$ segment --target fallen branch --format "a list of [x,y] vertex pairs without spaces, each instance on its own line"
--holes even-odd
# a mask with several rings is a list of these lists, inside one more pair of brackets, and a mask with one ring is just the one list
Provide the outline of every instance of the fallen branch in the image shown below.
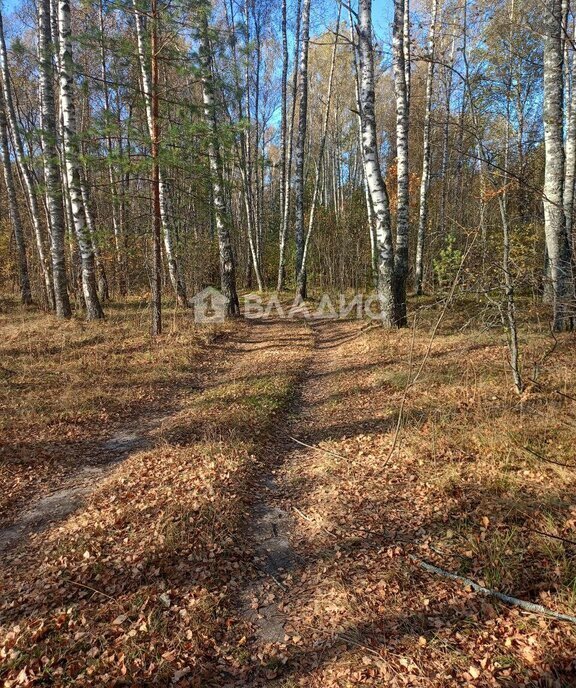
[[347,635],[343,633],[336,632],[332,630],[320,628],[303,622],[299,622],[298,625],[323,634],[334,637],[344,642],[360,648],[384,661],[386,660],[381,654],[369,646],[359,642],[351,638]]
[[345,456],[329,450],[321,448],[321,447],[308,444],[295,438],[291,436],[288,436],[289,439],[300,445],[310,449],[331,455],[345,460],[349,460],[349,457]]
[[286,592],[287,590],[286,586],[275,576],[269,571],[253,562],[251,562],[253,567],[258,571],[263,574],[270,577],[273,582],[283,591]]
[[565,621],[576,624],[576,617],[555,612],[541,605],[525,601],[484,587],[470,579],[440,568],[413,555],[409,555],[412,560],[425,570],[448,579],[460,582],[469,587],[476,592],[497,599],[502,602],[509,605],[519,607],[531,613],[547,616],[558,620]]
[[522,445],[518,445],[525,451],[529,453],[539,459],[545,462],[562,467],[569,468],[576,468],[576,464],[567,464],[560,462],[555,461],[533,450],[528,447]]
[[570,395],[557,389],[551,389],[547,388],[543,385],[532,378],[528,378],[531,382],[541,389],[541,390],[550,392],[558,395],[571,401],[576,401],[576,397]]
[[69,579],[67,582],[71,584],[101,595],[112,601],[117,602],[115,598],[102,591],[82,583]]
[[527,528],[528,531],[560,541],[564,542],[569,544],[576,545],[576,541],[572,540],[559,536],[549,533],[535,529]]

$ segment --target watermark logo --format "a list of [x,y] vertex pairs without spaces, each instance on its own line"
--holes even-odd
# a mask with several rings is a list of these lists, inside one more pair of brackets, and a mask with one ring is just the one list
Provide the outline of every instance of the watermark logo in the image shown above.
[[[341,294],[334,296],[323,294],[317,303],[306,302],[297,297],[291,302],[285,298],[281,299],[279,294],[275,293],[265,295],[253,293],[243,296],[245,319],[260,319],[271,318],[284,319],[325,320],[360,319],[379,320],[383,318],[378,296],[374,294],[358,294],[351,296]],[[222,323],[226,316],[228,300],[221,292],[212,287],[207,287],[192,298],[195,322],[203,324]]]
[[221,292],[212,287],[207,287],[193,297],[191,301],[194,309],[194,319],[196,323],[205,324],[220,323],[225,322],[228,300]]
[[323,294],[317,303],[305,302],[297,297],[291,302],[282,302],[278,294],[263,296],[259,294],[249,294],[244,297],[244,314],[247,319],[274,318],[288,319],[323,320],[333,320],[354,318],[359,319],[369,318],[375,320],[381,319],[381,311],[377,295],[369,295],[357,294],[351,297],[341,294],[334,296]]
[[[243,297],[243,314],[246,319],[258,319],[275,318],[280,319],[329,320],[356,319],[382,320],[383,317],[379,299],[377,294],[334,295],[322,294],[318,302],[305,301],[298,297],[291,301],[277,293],[267,294],[250,293]],[[207,287],[192,298],[195,322],[203,324],[221,323],[225,321],[228,303],[227,297],[213,287]]]

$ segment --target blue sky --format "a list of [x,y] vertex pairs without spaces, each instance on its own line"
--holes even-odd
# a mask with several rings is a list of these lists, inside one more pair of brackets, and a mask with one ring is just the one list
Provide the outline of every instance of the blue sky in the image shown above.
[[384,37],[388,35],[393,16],[393,0],[373,0],[373,22],[374,28],[379,37]]

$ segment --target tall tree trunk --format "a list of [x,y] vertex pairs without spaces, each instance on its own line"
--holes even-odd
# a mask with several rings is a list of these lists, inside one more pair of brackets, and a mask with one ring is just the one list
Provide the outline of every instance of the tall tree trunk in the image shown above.
[[439,234],[444,237],[447,233],[446,228],[446,211],[448,198],[449,186],[448,172],[450,159],[449,150],[450,127],[452,112],[451,108],[453,89],[453,73],[452,69],[454,65],[456,46],[456,37],[454,36],[452,40],[449,61],[444,73],[445,81],[445,88],[444,99],[445,113],[443,130],[442,153],[440,176],[442,183],[442,190],[439,213]]
[[502,269],[504,277],[504,288],[506,300],[505,316],[501,317],[507,334],[510,357],[510,367],[517,393],[521,394],[524,389],[520,366],[520,361],[514,285],[510,259],[511,245],[510,228],[508,218],[508,194],[510,155],[510,144],[512,109],[513,66],[514,62],[513,42],[515,9],[515,0],[510,0],[509,19],[508,54],[506,85],[506,117],[503,192],[498,194],[498,200],[501,219],[503,240],[502,249]]
[[102,319],[104,315],[98,296],[96,280],[95,261],[92,240],[87,226],[85,209],[80,185],[79,174],[76,121],[73,87],[73,68],[70,7],[69,0],[59,0],[58,8],[60,51],[60,98],[64,137],[63,144],[66,169],[74,227],[80,250],[82,266],[82,287],[85,306],[88,320]]
[[[249,0],[244,1],[244,16],[246,39],[245,88],[244,87],[245,101],[244,116],[247,124],[244,138],[243,161],[243,181],[247,219],[247,233],[252,264],[259,291],[263,290],[263,281],[261,276],[259,234],[258,195],[258,172],[257,168],[258,150],[258,117],[255,118],[255,129],[253,133],[251,106],[251,81],[253,74],[251,56],[252,50],[249,46],[251,41],[250,26],[250,8],[253,3]],[[255,99],[258,102],[258,89],[257,87]]]
[[88,191],[88,186],[86,170],[83,169],[79,171],[79,181],[85,212],[86,223],[88,234],[91,238],[94,254],[98,296],[102,303],[110,300],[109,286],[105,268],[101,253],[97,241],[94,218],[90,204],[90,199]]
[[362,180],[367,213],[371,253],[371,281],[374,286],[377,286],[378,274],[378,256],[376,248],[375,221],[370,191],[364,168],[362,151],[363,145],[362,139],[363,133],[362,105],[360,95],[360,61],[351,5],[348,5],[348,11],[350,26],[350,39],[352,47],[355,83],[355,91],[357,111],[359,150],[360,160],[362,164]]
[[41,139],[43,154],[47,207],[50,217],[52,273],[54,286],[55,311],[58,317],[67,318],[71,317],[71,310],[67,287],[65,255],[65,227],[62,200],[61,178],[56,145],[57,131],[53,81],[52,46],[52,38],[50,16],[50,0],[38,0],[38,35],[39,75],[41,99]]
[[544,209],[546,245],[549,259],[553,306],[553,328],[558,331],[572,329],[574,322],[574,286],[572,278],[570,249],[566,229],[563,204],[564,158],[563,133],[563,65],[562,34],[562,9],[560,0],[550,0],[544,10],[544,128],[545,150]]
[[574,217],[574,199],[576,179],[576,56],[572,51],[572,64],[569,63],[570,51],[568,48],[568,41],[564,41],[566,45],[564,53],[568,62],[566,72],[571,82],[569,92],[569,106],[567,116],[567,120],[565,174],[563,194],[563,202],[566,225],[566,232],[568,241],[572,251],[574,247],[573,235]]
[[212,68],[212,59],[209,36],[208,18],[203,10],[200,22],[200,40],[201,44],[200,53],[202,73],[201,77],[203,94],[204,116],[208,131],[208,152],[210,167],[215,218],[218,237],[221,280],[221,291],[228,300],[226,316],[231,317],[241,314],[236,288],[235,261],[231,241],[229,225],[223,187],[222,163],[218,137],[217,117],[215,105]]
[[430,184],[431,164],[431,118],[434,72],[435,46],[435,38],[438,7],[438,0],[433,0],[432,9],[432,17],[428,42],[427,57],[428,62],[427,66],[423,144],[423,153],[422,172],[420,188],[420,196],[419,217],[416,252],[415,279],[415,293],[420,296],[423,292],[423,277],[424,249],[428,217],[428,197]]
[[150,116],[151,153],[152,157],[152,187],[153,209],[153,226],[152,230],[153,248],[152,275],[151,283],[152,287],[151,310],[151,332],[154,337],[162,333],[162,262],[161,249],[162,215],[161,187],[159,161],[159,96],[158,92],[159,84],[158,59],[158,7],[157,0],[152,0],[151,4],[152,16],[151,49]]
[[21,300],[24,305],[32,305],[32,298],[28,267],[26,244],[18,206],[9,146],[8,131],[4,98],[0,93],[0,137],[1,157],[7,196],[9,216],[13,231],[18,255],[18,269]]
[[[162,170],[159,165],[160,209],[163,238],[170,280],[180,305],[188,306],[185,282],[180,267],[175,248],[169,219],[168,202],[168,191],[164,179]],[[140,7],[140,0],[132,0],[135,17],[135,24],[143,94],[144,98],[149,134],[152,140],[153,129],[151,77],[146,54],[142,11]]]
[[304,233],[305,157],[305,150],[307,126],[308,96],[308,62],[310,15],[311,0],[304,0],[302,11],[301,39],[299,65],[299,105],[297,138],[295,150],[295,227],[296,249],[296,293],[299,298],[305,299],[307,291],[307,277],[304,262],[304,249],[305,237]]
[[402,45],[404,61],[404,69],[406,89],[406,93],[407,109],[409,114],[411,90],[411,35],[410,12],[410,0],[404,0],[403,17]]
[[27,163],[12,94],[12,88],[8,63],[8,57],[3,26],[3,19],[0,11],[0,71],[2,78],[2,89],[4,98],[7,121],[11,134],[16,161],[22,178],[25,191],[31,220],[34,231],[35,242],[43,279],[45,300],[50,309],[54,309],[53,287],[49,260],[46,250],[33,178]]
[[279,271],[277,281],[278,290],[282,289],[284,276],[284,257],[287,222],[285,211],[286,203],[285,195],[289,193],[287,186],[288,172],[287,167],[287,140],[288,118],[287,114],[288,100],[288,67],[289,59],[287,29],[287,0],[282,0],[282,18],[281,22],[282,44],[281,109],[281,130],[280,153],[280,192],[279,196],[280,210],[279,254]]
[[360,94],[362,121],[362,152],[365,176],[367,180],[375,216],[376,243],[378,259],[378,279],[377,286],[383,324],[391,327],[395,319],[394,284],[394,257],[388,192],[384,180],[380,166],[375,114],[374,60],[372,38],[372,0],[359,0],[359,17],[357,28],[360,64]]
[[[250,274],[253,269],[260,292],[264,288],[254,237],[254,217],[252,201],[252,193],[248,177],[248,148],[250,132],[246,132],[246,128],[242,127],[239,133],[239,146],[237,142],[239,169],[242,182],[242,196],[246,219],[247,253],[247,270]],[[236,94],[237,120],[244,120],[243,92],[240,84],[239,73],[239,64],[236,46],[236,33],[233,0],[230,0],[230,8],[225,4],[228,27],[232,37],[232,50],[234,65],[234,78]],[[230,124],[234,125],[233,119]]]
[[393,29],[393,64],[396,104],[396,137],[397,159],[397,216],[396,247],[394,264],[395,280],[394,278],[395,293],[396,323],[400,328],[407,325],[406,285],[408,273],[409,210],[408,118],[408,95],[407,72],[405,61],[405,47],[404,40],[406,15],[405,8],[405,0],[394,0],[395,6]]

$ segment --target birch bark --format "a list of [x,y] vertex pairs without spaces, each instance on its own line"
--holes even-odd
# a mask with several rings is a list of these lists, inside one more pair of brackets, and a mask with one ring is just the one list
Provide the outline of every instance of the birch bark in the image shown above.
[[407,66],[405,62],[405,27],[406,15],[405,0],[394,0],[395,10],[393,28],[393,66],[396,102],[396,137],[397,159],[397,208],[396,247],[394,263],[395,278],[394,283],[395,291],[396,325],[403,328],[407,323],[406,286],[408,271],[409,213],[409,171],[408,148],[408,97]]
[[54,309],[53,287],[49,260],[46,250],[33,178],[27,163],[18,120],[12,94],[12,89],[2,15],[0,11],[0,71],[2,78],[2,90],[4,98],[6,119],[11,136],[15,157],[24,185],[29,211],[34,233],[36,247],[43,279],[45,300],[50,309]]
[[574,289],[569,242],[567,237],[563,203],[564,167],[563,124],[563,60],[562,37],[562,5],[560,0],[550,0],[544,11],[544,98],[543,107],[545,150],[545,172],[543,196],[546,244],[549,262],[553,312],[553,326],[556,331],[573,329],[574,321]]
[[376,246],[378,266],[377,290],[380,304],[383,325],[391,326],[395,319],[394,284],[394,257],[388,192],[384,180],[380,166],[375,115],[374,60],[372,38],[372,0],[360,0],[357,29],[360,64],[360,95],[362,119],[362,150],[364,169],[375,215]]
[[75,234],[77,238],[81,256],[82,287],[87,319],[92,320],[103,318],[104,314],[98,296],[96,278],[94,250],[91,237],[86,220],[86,212],[82,196],[79,177],[77,137],[75,106],[73,88],[73,63],[71,37],[71,21],[69,0],[59,0],[58,8],[59,40],[60,59],[59,63],[60,101],[63,126],[63,139],[64,155]]
[[208,130],[208,152],[211,176],[214,209],[219,248],[221,283],[221,291],[227,299],[227,316],[232,317],[240,314],[239,302],[236,289],[235,261],[232,247],[223,186],[222,163],[219,146],[212,73],[212,58],[210,48],[208,24],[207,16],[203,13],[201,18],[200,37],[201,44],[200,55],[202,72],[201,77],[205,120]]
[[304,261],[304,206],[305,178],[304,172],[306,135],[307,131],[308,87],[308,62],[309,40],[310,14],[311,0],[304,0],[302,8],[301,42],[299,64],[299,104],[297,137],[295,151],[295,226],[296,248],[296,293],[299,298],[306,299],[307,283]]
[[8,211],[16,245],[18,257],[18,268],[21,302],[25,305],[32,305],[32,298],[29,275],[26,243],[18,206],[9,145],[8,130],[4,99],[0,93],[0,148],[3,171],[7,194]]
[[334,75],[336,62],[341,14],[342,5],[339,3],[333,49],[332,53],[331,60],[326,100],[318,158],[315,175],[313,194],[309,214],[308,227],[304,243],[302,262],[300,269],[300,273],[304,272],[304,275],[298,274],[297,284],[305,282],[306,263],[310,238],[314,225],[315,215],[320,189],[320,184],[325,150],[332,97]]
[[51,237],[50,248],[54,289],[55,312],[57,316],[63,318],[71,318],[71,310],[67,287],[65,255],[65,229],[58,153],[56,148],[57,132],[53,80],[54,74],[52,60],[52,39],[50,15],[50,0],[38,0],[38,41],[41,112],[41,141],[42,145],[47,207],[50,218]]
[[280,238],[279,245],[279,262],[277,286],[277,290],[280,291],[284,288],[285,272],[285,258],[286,238],[290,213],[291,186],[293,151],[293,136],[297,99],[298,77],[298,58],[300,51],[301,0],[297,0],[295,33],[296,37],[294,49],[294,65],[292,77],[292,104],[290,122],[288,129],[287,140],[288,152],[287,150],[286,173],[284,195],[284,205]]

